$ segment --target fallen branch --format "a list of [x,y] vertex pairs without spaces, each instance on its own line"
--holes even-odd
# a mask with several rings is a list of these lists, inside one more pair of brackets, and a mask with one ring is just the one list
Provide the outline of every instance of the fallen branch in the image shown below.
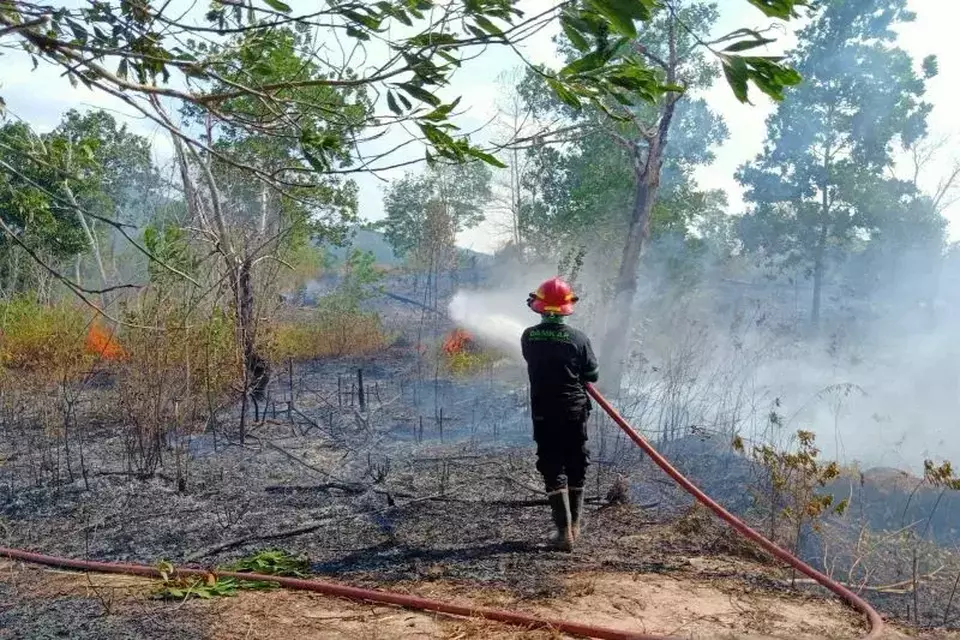
[[364,484],[345,481],[319,468],[312,465],[301,458],[283,448],[268,440],[260,440],[263,444],[281,453],[290,459],[300,464],[306,468],[329,479],[333,482],[327,484],[334,484],[353,489],[362,489],[362,491],[356,491],[357,495],[367,491],[387,496],[389,501],[395,497],[406,498],[413,498],[413,495],[403,492],[392,491]]
[[[911,578],[894,583],[876,586],[864,585],[843,582],[839,583],[852,590],[901,595],[913,593],[914,578]],[[945,568],[945,564],[937,569],[927,574],[917,577],[916,583],[933,578]],[[819,586],[817,582],[808,578],[798,579],[794,581],[781,581],[787,585],[794,583],[799,584],[811,584]]]
[[326,492],[332,490],[338,490],[353,495],[358,495],[366,492],[368,488],[363,485],[332,482],[316,485],[273,485],[265,487],[264,490],[269,493],[295,493],[301,491],[311,491]]
[[412,299],[385,291],[381,291],[382,294],[392,299],[416,306],[445,318],[449,319],[449,317],[446,313],[442,311],[424,304]]
[[158,471],[143,473],[132,471],[123,471],[101,470],[88,473],[88,477],[102,477],[117,476],[133,478],[139,481],[144,482],[154,478],[160,479],[172,484],[176,483],[175,479],[168,475]]
[[334,523],[383,513],[415,503],[432,500],[440,496],[440,494],[411,499],[401,504],[393,504],[379,510],[366,511],[341,518],[326,518],[309,522],[295,528],[262,534],[253,534],[226,541],[194,552],[184,557],[184,562],[192,562],[211,555],[251,543],[286,538],[313,532],[323,527]]

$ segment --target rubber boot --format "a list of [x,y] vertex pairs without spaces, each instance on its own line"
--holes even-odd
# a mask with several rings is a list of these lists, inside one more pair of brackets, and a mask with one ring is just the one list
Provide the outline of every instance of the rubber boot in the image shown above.
[[556,548],[563,551],[572,551],[573,545],[573,539],[572,530],[570,524],[571,520],[569,496],[567,489],[562,489],[548,494],[548,498],[551,508],[554,523],[556,527],[557,531],[551,538],[551,544]]
[[584,500],[584,491],[582,487],[569,487],[569,499],[571,519],[571,532],[574,541],[577,541],[580,535],[581,516],[582,516]]

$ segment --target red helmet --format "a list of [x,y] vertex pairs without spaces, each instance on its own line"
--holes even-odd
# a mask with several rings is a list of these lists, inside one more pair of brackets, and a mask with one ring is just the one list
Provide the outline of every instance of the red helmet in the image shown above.
[[567,316],[573,314],[573,306],[579,299],[574,293],[570,285],[558,276],[542,283],[538,289],[528,297],[528,306],[535,312],[541,314],[553,314]]

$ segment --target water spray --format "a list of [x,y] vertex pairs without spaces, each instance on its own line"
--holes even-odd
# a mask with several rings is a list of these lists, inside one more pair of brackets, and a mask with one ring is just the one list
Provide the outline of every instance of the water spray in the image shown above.
[[529,313],[521,303],[516,305],[517,313],[513,314],[509,304],[502,295],[487,293],[461,290],[454,295],[448,307],[450,317],[461,327],[467,330],[478,343],[503,353],[518,361],[522,360],[520,341],[521,335],[527,324],[524,320],[529,320]]

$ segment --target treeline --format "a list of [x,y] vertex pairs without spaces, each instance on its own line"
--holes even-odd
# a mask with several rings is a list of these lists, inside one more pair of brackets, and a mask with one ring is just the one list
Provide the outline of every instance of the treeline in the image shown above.
[[[767,122],[767,138],[759,155],[739,168],[735,177],[745,192],[746,210],[732,210],[723,191],[700,189],[694,171],[712,163],[716,149],[730,142],[728,126],[703,95],[723,75],[746,98],[745,68],[712,55],[711,35],[719,18],[719,5],[706,2],[668,2],[617,54],[643,56],[662,80],[684,90],[665,94],[641,106],[621,103],[614,95],[587,109],[565,94],[548,90],[550,69],[529,69],[508,79],[512,86],[499,116],[504,138],[525,140],[509,152],[510,166],[494,175],[483,209],[496,208],[509,222],[509,241],[502,253],[526,262],[543,262],[567,268],[580,262],[600,275],[610,323],[603,346],[608,363],[623,354],[631,308],[642,282],[680,291],[709,275],[742,278],[745,272],[805,285],[808,327],[817,328],[823,314],[825,290],[838,291],[848,300],[875,298],[883,291],[892,305],[932,305],[948,247],[943,209],[952,203],[958,169],[943,170],[942,145],[928,136],[927,119],[933,106],[924,101],[925,85],[939,70],[934,56],[916,60],[896,44],[896,27],[915,18],[903,0],[848,0],[811,3],[811,22],[798,33],[798,43],[786,59],[804,80],[788,90],[758,83],[760,90],[781,100]],[[476,207],[483,189],[463,190],[471,181],[453,180],[459,191],[438,189],[410,198],[412,185],[443,184],[433,172],[396,181],[385,198],[387,235],[401,253],[441,242],[438,226],[449,236],[480,221],[458,202]],[[571,66],[583,66],[576,40],[559,44]],[[913,158],[913,171],[897,176],[897,159]],[[922,179],[940,185],[932,193],[921,188]]]

